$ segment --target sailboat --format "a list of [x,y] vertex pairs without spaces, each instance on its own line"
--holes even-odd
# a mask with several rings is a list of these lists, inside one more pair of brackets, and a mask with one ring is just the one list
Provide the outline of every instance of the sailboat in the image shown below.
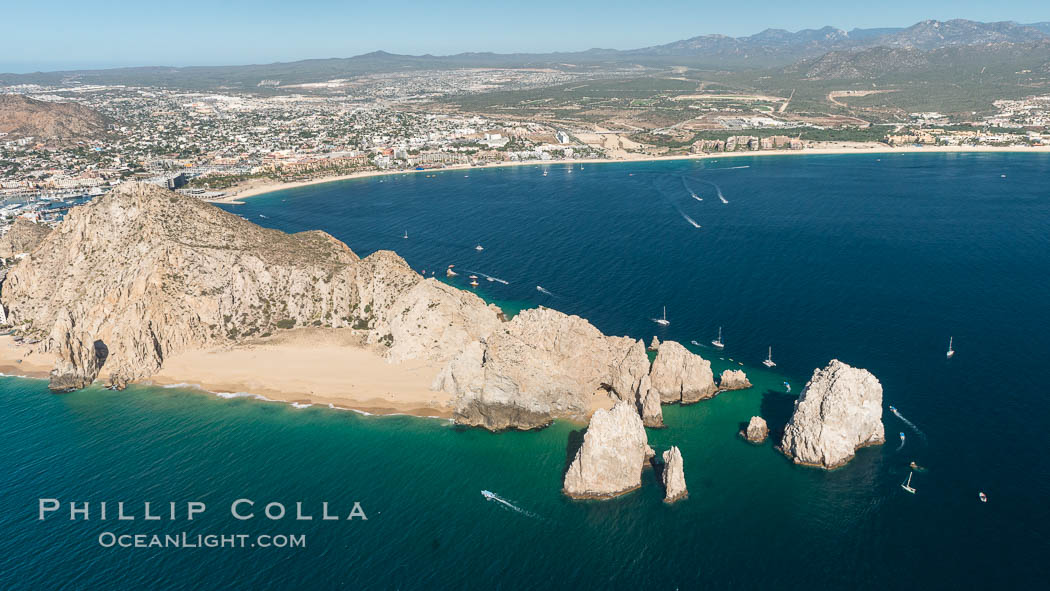
[[768,355],[766,360],[763,361],[763,365],[770,368],[774,367],[776,364],[772,361],[771,354],[771,348],[770,346]]
[[408,239],[408,234],[406,229],[403,236],[404,239]]
[[719,329],[718,338],[710,343],[715,347],[719,349],[724,349],[724,344],[722,341],[722,328],[720,325]]
[[666,326],[670,324],[666,317],[666,306],[663,307],[663,318],[653,319],[654,322],[663,326]]
[[901,486],[904,490],[912,494],[916,494],[916,489],[910,486],[911,479],[914,472],[909,472],[909,475],[905,483],[902,483]]
[[946,353],[946,357],[950,359],[954,356],[955,352],[952,347],[953,341],[953,337],[950,337],[949,345],[948,349]]

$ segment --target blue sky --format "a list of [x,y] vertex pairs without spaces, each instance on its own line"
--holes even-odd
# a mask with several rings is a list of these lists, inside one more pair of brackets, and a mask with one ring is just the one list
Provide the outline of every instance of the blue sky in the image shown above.
[[12,2],[3,8],[4,32],[0,36],[0,71],[25,71],[134,65],[201,65],[263,63],[325,57],[345,57],[380,49],[398,53],[450,54],[465,51],[528,52],[571,51],[597,47],[624,49],[652,45],[709,33],[748,35],[770,27],[793,30],[831,25],[845,29],[909,25],[920,20],[962,18],[985,21],[1006,20],[1033,22],[1050,20],[1050,3],[1046,0],[992,1],[986,0],[883,0],[858,3],[840,0],[791,1],[623,0],[518,0],[514,2],[446,0],[349,1],[305,0],[276,2],[271,0],[182,0],[173,2],[50,0],[42,2]]

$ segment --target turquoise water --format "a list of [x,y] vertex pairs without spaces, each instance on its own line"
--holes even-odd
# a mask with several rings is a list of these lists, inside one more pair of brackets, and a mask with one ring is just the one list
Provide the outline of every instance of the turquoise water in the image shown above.
[[[42,381],[0,377],[0,474],[0,588],[480,588],[874,588],[975,588],[1031,586],[1044,582],[1050,465],[1043,457],[1050,406],[1040,372],[1047,349],[1050,215],[1050,158],[1038,154],[758,157],[701,162],[552,166],[547,177],[531,167],[365,179],[278,192],[227,209],[281,230],[326,229],[363,255],[381,248],[396,249],[418,270],[475,270],[509,282],[482,281],[481,295],[517,308],[543,304],[585,316],[607,333],[707,343],[725,326],[725,361],[709,348],[693,347],[721,369],[742,362],[757,387],[686,407],[665,406],[666,429],[649,431],[654,449],[678,445],[684,456],[690,499],[667,507],[651,471],[645,471],[642,490],[608,502],[573,502],[558,492],[569,444],[579,439],[581,427],[563,422],[538,432],[493,434],[429,419],[369,416],[246,399],[224,399],[191,390],[132,387],[122,393],[96,389],[51,396]],[[885,412],[890,445],[862,450],[847,467],[831,472],[794,467],[767,443],[754,447],[735,435],[743,421],[762,413],[776,430],[791,411],[784,380],[798,393],[812,369],[834,357],[871,370],[884,383],[885,395],[922,433]],[[204,501],[209,511],[193,522],[37,521],[37,498],[84,501]],[[101,548],[97,537],[102,533],[306,534],[305,549]],[[241,497],[318,507],[323,500],[344,516],[358,500],[368,521],[234,520],[227,506]],[[929,469],[913,477],[914,497],[899,488],[913,459]],[[494,490],[522,511],[483,500],[480,489]],[[773,372],[757,366],[771,344],[778,365]],[[665,304],[672,324],[664,329],[650,321]],[[955,359],[944,359],[948,335],[955,336]],[[892,436],[899,430],[909,438],[900,452]]]

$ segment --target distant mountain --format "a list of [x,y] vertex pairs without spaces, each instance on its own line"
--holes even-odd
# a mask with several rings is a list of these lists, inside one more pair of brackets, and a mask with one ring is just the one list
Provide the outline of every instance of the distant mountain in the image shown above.
[[985,82],[1016,82],[1021,70],[1033,70],[1042,74],[1050,73],[1050,38],[1025,43],[994,43],[967,45],[956,45],[927,50],[911,47],[872,47],[830,52],[816,59],[803,60],[783,70],[787,73],[796,74],[807,80],[863,80],[884,81],[888,79],[905,77],[929,80],[954,79],[961,83],[964,78],[971,80],[978,76]]
[[74,103],[61,103],[41,101],[15,94],[0,94],[0,131],[7,134],[3,139],[16,139],[26,137],[32,137],[40,140],[59,143],[95,139],[105,133],[109,120],[90,108]]
[[1035,27],[1008,22],[983,23],[959,19],[945,21],[930,20],[923,21],[898,32],[871,40],[879,45],[895,47],[911,47],[928,50],[961,45],[975,45],[991,43],[1025,43],[1049,38],[1047,33]]
[[[1025,25],[1009,22],[986,23],[957,19],[946,21],[923,21],[906,28],[882,28],[845,30],[829,27],[792,32],[780,29],[768,29],[750,36],[703,35],[661,45],[629,50],[594,49],[578,52],[530,54],[463,53],[449,56],[403,55],[377,51],[348,58],[315,59],[275,64],[210,67],[151,67],[25,74],[0,74],[0,84],[123,84],[180,88],[206,88],[255,89],[261,80],[279,80],[283,86],[370,74],[422,70],[445,70],[465,68],[507,68],[542,67],[583,72],[613,67],[638,66],[658,67],[679,66],[727,70],[783,68],[800,61],[810,61],[835,51],[829,62],[840,63],[844,58],[864,60],[853,52],[877,47],[926,50],[981,45],[1026,44],[1050,38],[1050,22]],[[856,75],[879,68],[857,63]],[[888,52],[868,54],[876,61],[895,54]]]

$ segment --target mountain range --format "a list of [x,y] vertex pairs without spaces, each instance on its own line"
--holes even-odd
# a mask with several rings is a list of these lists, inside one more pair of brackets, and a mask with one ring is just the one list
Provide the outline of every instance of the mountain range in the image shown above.
[[596,48],[578,52],[500,54],[483,52],[472,52],[445,56],[423,55],[402,55],[379,51],[347,58],[316,59],[258,65],[174,67],[143,67],[22,74],[0,74],[0,84],[59,84],[71,82],[103,84],[127,84],[184,88],[212,88],[253,89],[264,79],[279,80],[285,85],[370,74],[430,69],[550,67],[566,70],[592,70],[628,66],[666,67],[675,65],[709,69],[732,70],[786,68],[834,53],[839,60],[873,48],[889,48],[913,57],[919,53],[964,47],[1042,44],[1050,40],[1050,22],[1023,24],[1011,22],[984,22],[957,19],[945,21],[926,20],[905,28],[881,28],[845,30],[829,27],[791,32],[780,29],[770,29],[748,36],[703,35],[662,45],[626,50]]

